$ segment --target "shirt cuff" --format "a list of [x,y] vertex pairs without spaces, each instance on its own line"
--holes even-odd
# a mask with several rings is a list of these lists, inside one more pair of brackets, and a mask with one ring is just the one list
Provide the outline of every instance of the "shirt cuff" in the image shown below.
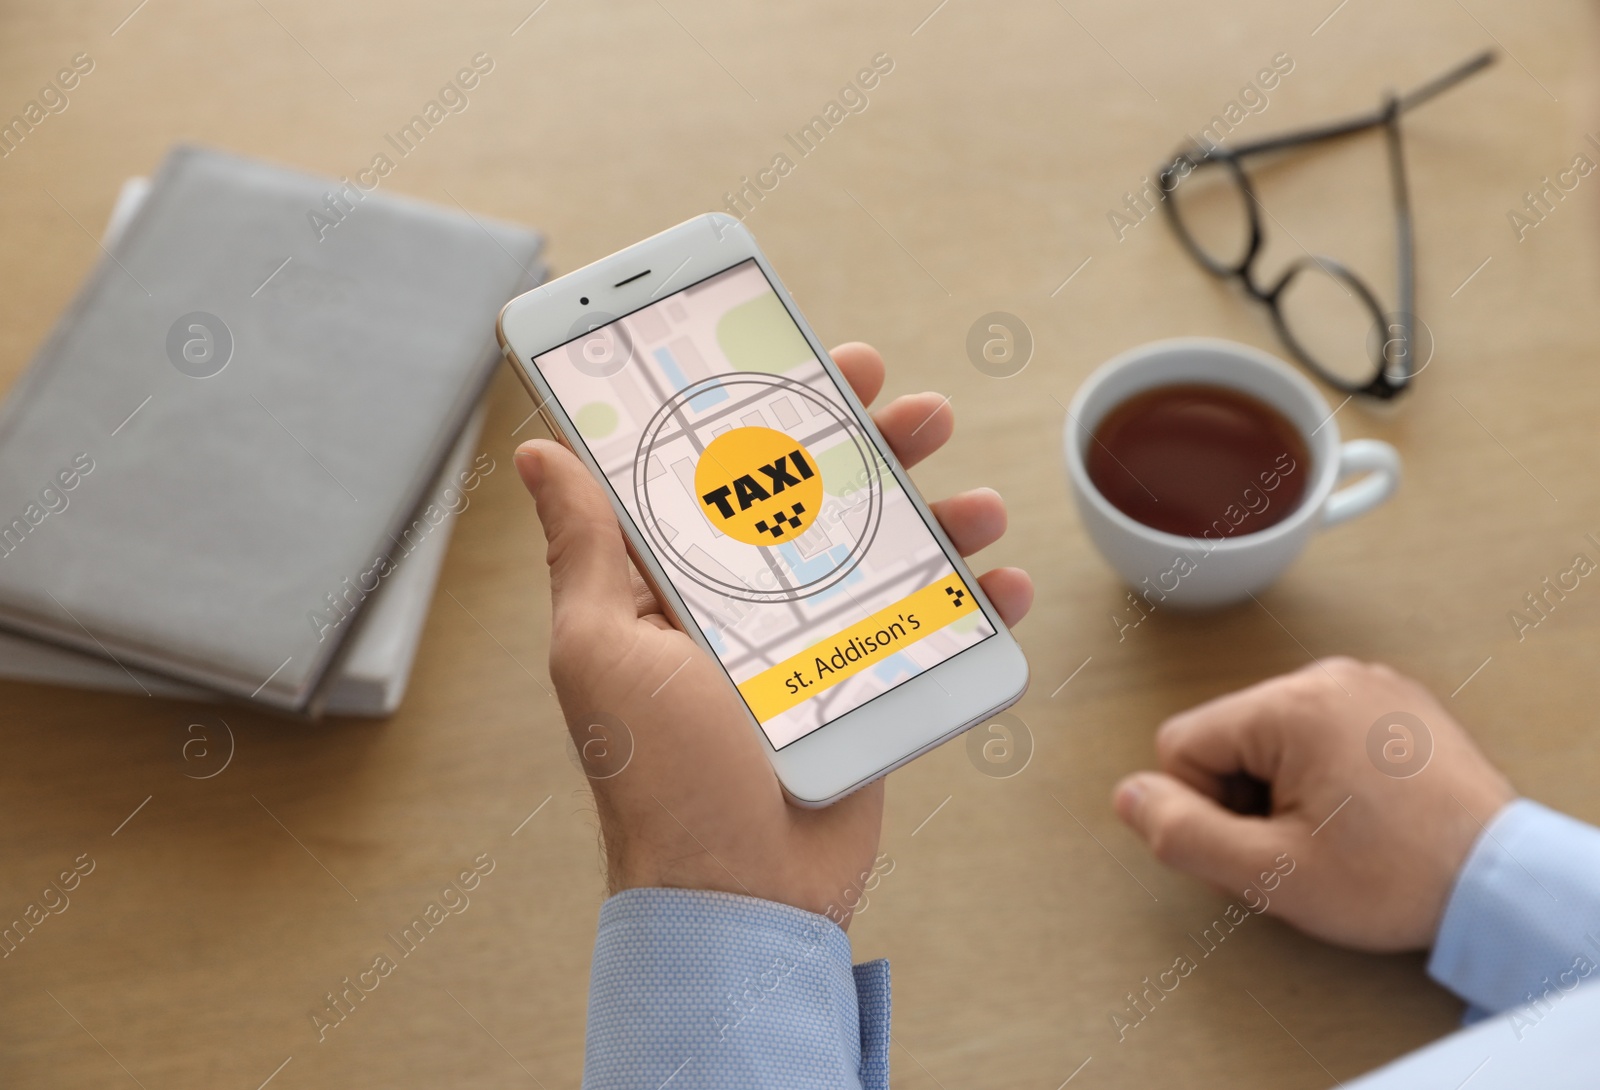
[[1457,877],[1444,912],[1428,967],[1429,975],[1483,1012],[1499,1012],[1536,1001],[1556,999],[1593,977],[1600,962],[1600,830],[1525,799],[1510,803],[1491,821],[1472,848]]
[[583,1087],[587,1090],[669,1086],[673,1090],[767,1087],[888,1090],[889,976],[885,960],[851,967],[849,939],[828,918],[773,902],[709,891],[644,888],[620,892],[602,905],[592,968]]

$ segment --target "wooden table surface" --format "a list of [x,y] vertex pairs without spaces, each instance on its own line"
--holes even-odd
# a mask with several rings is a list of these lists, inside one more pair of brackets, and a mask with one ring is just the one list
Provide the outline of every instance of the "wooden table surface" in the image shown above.
[[[5,292],[0,297],[0,384],[13,382],[99,253],[94,240],[123,177],[150,171],[173,140],[198,140],[335,176],[353,174],[476,53],[495,62],[469,100],[386,178],[385,188],[543,227],[555,268],[566,271],[712,206],[787,150],[794,165],[747,219],[824,339],[873,341],[890,361],[889,394],[933,388],[953,395],[957,438],[916,474],[929,496],[988,483],[1010,500],[1011,533],[979,560],[1028,566],[1040,593],[1020,633],[1035,681],[1017,710],[1036,746],[1031,765],[1009,780],[986,777],[954,743],[893,776],[882,848],[896,863],[851,931],[858,957],[893,958],[895,1086],[1052,1088],[1101,1086],[1320,1087],[1352,1076],[1452,1029],[1460,1004],[1424,978],[1422,957],[1341,953],[1262,916],[1245,925],[1123,1042],[1110,1023],[1140,979],[1170,965],[1228,901],[1155,863],[1108,809],[1115,779],[1151,761],[1153,725],[1189,704],[1336,651],[1390,662],[1436,689],[1528,795],[1598,821],[1595,675],[1600,589],[1583,584],[1521,640],[1508,615],[1600,532],[1596,176],[1582,178],[1520,237],[1508,214],[1583,153],[1599,163],[1594,9],[1572,1],[1434,0],[1404,5],[1268,0],[770,5],[692,0],[462,4],[126,1],[7,6],[0,16],[0,117],[10,117],[77,53],[95,62],[76,90],[0,163]],[[404,707],[389,721],[292,725],[246,708],[227,708],[237,751],[222,775],[193,780],[179,753],[185,726],[216,710],[161,700],[0,684],[0,916],[9,921],[77,859],[94,864],[65,907],[0,964],[0,1082],[7,1086],[140,1087],[575,1087],[580,1079],[588,958],[602,889],[595,817],[547,688],[548,601],[539,524],[509,462],[528,399],[502,374],[482,444],[498,465],[459,522]],[[1363,109],[1498,41],[1502,62],[1407,120],[1407,151],[1417,209],[1420,313],[1437,341],[1436,358],[1398,408],[1343,407],[1338,426],[1400,447],[1407,477],[1395,502],[1318,540],[1261,603],[1195,619],[1162,613],[1117,638],[1123,591],[1092,550],[1070,505],[1058,456],[1063,403],[1092,367],[1120,350],[1164,335],[1217,334],[1280,352],[1263,313],[1194,268],[1157,217],[1115,228],[1110,218],[1165,152],[1239,102],[1238,140]],[[1350,259],[1392,298],[1391,239],[1381,142],[1366,138],[1275,169],[1262,184],[1275,266],[1309,249]],[[311,1013],[480,856],[494,865],[465,906],[321,1041]],[[1006,380],[979,373],[964,349],[974,319],[997,309],[1021,317],[1037,342],[1028,368]],[[894,68],[809,156],[785,142],[880,53]],[[1281,53],[1293,67],[1260,101],[1247,87]]]

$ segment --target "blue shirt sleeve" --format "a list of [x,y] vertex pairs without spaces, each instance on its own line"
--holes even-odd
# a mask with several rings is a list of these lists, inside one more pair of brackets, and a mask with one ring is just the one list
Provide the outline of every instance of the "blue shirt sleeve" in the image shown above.
[[1594,1090],[1600,1053],[1595,1044],[1595,1027],[1600,1024],[1600,989],[1585,988],[1569,996],[1513,1010],[1458,1031],[1365,1076],[1342,1084],[1342,1090]]
[[1476,1015],[1501,1012],[1528,1004],[1549,1004],[1595,976],[1600,962],[1600,830],[1525,799],[1506,806],[1486,827],[1459,872],[1443,916],[1428,967],[1430,976],[1473,1005]]
[[709,891],[645,888],[625,891],[607,900],[601,910],[591,977],[583,1086],[587,1090],[713,1090],[774,1086],[796,1089],[888,1090],[889,974],[886,960],[851,967],[849,938],[826,917],[771,902]]

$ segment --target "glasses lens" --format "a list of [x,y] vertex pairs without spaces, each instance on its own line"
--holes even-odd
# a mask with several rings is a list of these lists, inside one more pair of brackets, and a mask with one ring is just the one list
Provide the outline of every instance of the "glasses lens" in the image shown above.
[[1366,386],[1380,369],[1371,350],[1391,337],[1381,312],[1365,289],[1352,275],[1325,259],[1313,259],[1295,265],[1277,298],[1279,319],[1285,336],[1304,358],[1338,383],[1352,389]]
[[1217,160],[1203,160],[1185,174],[1182,169],[1192,161],[1180,157],[1165,182],[1171,187],[1168,197],[1179,228],[1205,262],[1217,271],[1230,272],[1239,269],[1247,257],[1251,238],[1250,200],[1231,164]]

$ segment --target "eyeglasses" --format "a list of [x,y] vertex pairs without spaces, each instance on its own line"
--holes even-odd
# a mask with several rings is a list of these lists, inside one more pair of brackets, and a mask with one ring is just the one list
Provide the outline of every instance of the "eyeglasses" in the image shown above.
[[[1401,145],[1400,116],[1492,64],[1496,55],[1489,49],[1404,96],[1388,95],[1376,112],[1228,148],[1217,145],[1178,152],[1157,175],[1168,220],[1187,250],[1203,268],[1219,278],[1239,281],[1248,295],[1267,306],[1280,338],[1295,358],[1328,384],[1346,393],[1388,400],[1405,391],[1418,369],[1414,305],[1414,231]],[[1310,254],[1295,261],[1269,285],[1256,266],[1264,243],[1261,204],[1243,164],[1244,159],[1300,148],[1379,128],[1385,133],[1397,238],[1397,309],[1387,313],[1372,290],[1354,271],[1331,257]]]

